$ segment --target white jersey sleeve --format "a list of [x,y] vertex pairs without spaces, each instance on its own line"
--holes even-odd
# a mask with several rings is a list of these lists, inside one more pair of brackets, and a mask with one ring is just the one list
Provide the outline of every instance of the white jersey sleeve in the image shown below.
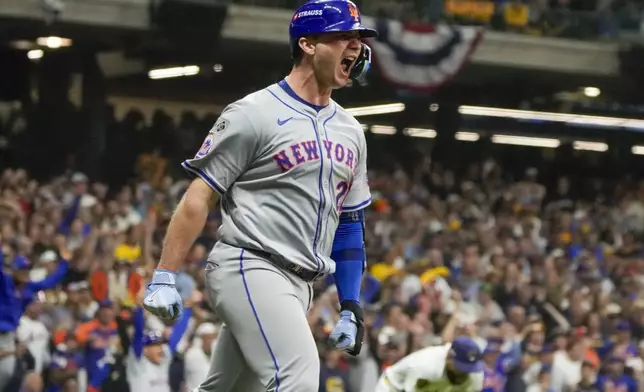
[[359,142],[358,161],[355,171],[354,178],[347,195],[342,204],[342,212],[349,212],[361,210],[368,206],[371,202],[371,195],[368,183],[367,172],[367,153],[366,140],[363,133],[359,133]]
[[419,379],[423,379],[432,381],[440,379],[443,374],[449,345],[442,345],[424,348],[405,357],[385,371],[391,385],[395,388],[406,391],[414,389]]
[[181,164],[189,173],[202,179],[215,191],[223,195],[241,174],[245,171],[254,158],[258,141],[258,134],[249,118],[243,110],[243,106],[238,102],[226,107],[206,137],[200,149],[194,157],[185,161]]

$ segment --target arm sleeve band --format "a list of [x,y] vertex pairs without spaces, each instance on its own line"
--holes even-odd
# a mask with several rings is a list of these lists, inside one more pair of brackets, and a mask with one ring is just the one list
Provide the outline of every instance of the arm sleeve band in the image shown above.
[[364,210],[341,214],[340,222],[335,234],[331,256],[336,264],[336,270],[333,276],[337,287],[340,302],[347,301],[354,301],[359,303],[361,283],[366,261],[366,255],[364,245]]

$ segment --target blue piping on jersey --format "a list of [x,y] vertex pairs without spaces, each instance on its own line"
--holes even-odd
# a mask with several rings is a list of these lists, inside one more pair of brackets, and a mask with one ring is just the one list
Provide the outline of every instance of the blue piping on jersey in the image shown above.
[[371,198],[371,197],[366,200],[354,206],[352,206],[342,207],[342,212],[352,212],[352,210],[356,210],[361,209],[367,206],[372,201]]
[[280,384],[279,375],[280,368],[274,353],[270,345],[260,320],[252,299],[249,289],[245,274],[243,262],[244,250],[243,248],[240,253],[239,260],[239,264],[240,272],[247,297],[249,303],[259,329],[264,341],[272,360],[275,370],[274,376],[276,387],[275,392],[279,391]]
[[296,94],[292,89],[285,79],[284,79],[277,83],[288,95],[299,102],[304,104],[319,112],[328,106],[329,105],[315,105],[308,102],[303,99]]
[[192,165],[185,160],[181,165],[189,172],[199,177],[207,183],[210,187],[221,195],[223,195],[227,192],[219,184],[204,171]]
[[[333,155],[329,152],[331,168],[329,175],[329,183],[332,189],[336,190],[333,183],[333,176],[334,168]],[[327,141],[329,140],[328,133],[326,127],[327,122],[333,118],[334,118],[337,112],[337,105],[334,105],[334,111],[332,115],[323,122],[323,128],[325,137]],[[327,223],[329,220],[333,209],[338,207],[332,207],[329,211],[327,215]],[[335,205],[335,198],[332,198],[332,201]]]
[[320,157],[320,169],[318,182],[319,200],[317,215],[316,229],[314,235],[312,248],[317,265],[316,273],[320,271],[321,265],[320,259],[317,253],[317,246],[321,222],[321,213],[325,204],[325,197],[323,197],[322,186],[322,178],[324,163],[323,153],[319,133],[317,127],[316,120],[310,116],[296,109],[285,102],[269,89],[265,89],[276,99],[285,106],[299,114],[308,118],[312,123],[317,140]]

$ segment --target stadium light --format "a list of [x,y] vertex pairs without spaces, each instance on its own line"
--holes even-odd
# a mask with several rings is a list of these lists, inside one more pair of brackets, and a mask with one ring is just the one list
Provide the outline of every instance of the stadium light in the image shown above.
[[372,125],[370,129],[372,133],[376,134],[387,135],[394,135],[396,132],[396,128],[392,126],[380,125]]
[[431,129],[417,128],[407,128],[403,129],[403,134],[410,137],[431,138],[435,138],[437,134],[435,130]]
[[556,148],[560,146],[560,141],[556,139],[544,138],[531,137],[508,135],[503,135],[497,134],[493,135],[491,139],[493,143],[498,144],[502,144],[524,146],[536,147],[549,148]]
[[47,47],[51,49],[57,49],[63,47],[68,47],[72,45],[72,41],[71,39],[54,36],[47,37],[41,37],[37,38],[36,43],[41,46]]
[[598,97],[601,93],[601,91],[599,88],[595,87],[585,87],[583,90],[585,96],[592,98]]
[[644,146],[638,145],[634,145],[631,149],[632,153],[636,155],[644,155]]
[[480,135],[476,133],[472,132],[456,132],[455,137],[456,140],[470,142],[474,142],[479,140],[480,139]]
[[576,150],[591,151],[600,152],[604,152],[608,150],[608,144],[600,142],[577,141],[573,141],[573,148]]
[[185,76],[190,76],[198,74],[201,69],[197,66],[192,65],[192,66],[177,67],[151,70],[148,73],[148,77],[151,79],[158,79],[178,77]]
[[31,60],[37,60],[42,58],[44,54],[43,50],[37,49],[33,50],[31,50],[27,52],[27,57]]
[[362,116],[375,115],[396,113],[401,112],[405,110],[405,105],[402,103],[393,103],[389,104],[375,105],[370,106],[350,108],[346,109],[347,112],[355,117]]
[[549,112],[544,112],[525,110],[470,106],[464,105],[459,107],[459,113],[463,115],[508,118],[520,120],[541,121],[555,122],[568,124],[585,125],[597,127],[620,127],[635,131],[644,131],[644,120],[614,117],[597,116]]

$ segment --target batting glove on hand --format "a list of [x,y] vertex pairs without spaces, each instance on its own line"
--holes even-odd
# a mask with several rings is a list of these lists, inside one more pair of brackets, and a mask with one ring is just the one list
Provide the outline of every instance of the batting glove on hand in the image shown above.
[[148,284],[143,303],[144,308],[161,319],[168,320],[174,320],[180,317],[183,310],[183,306],[182,299],[175,286],[175,278],[176,274],[170,271],[162,270],[156,270],[153,274],[152,281]]
[[364,334],[363,314],[359,304],[353,301],[344,301],[341,305],[340,319],[336,324],[329,337],[331,345],[336,348],[343,350],[354,356],[359,355],[362,345],[362,341]]

